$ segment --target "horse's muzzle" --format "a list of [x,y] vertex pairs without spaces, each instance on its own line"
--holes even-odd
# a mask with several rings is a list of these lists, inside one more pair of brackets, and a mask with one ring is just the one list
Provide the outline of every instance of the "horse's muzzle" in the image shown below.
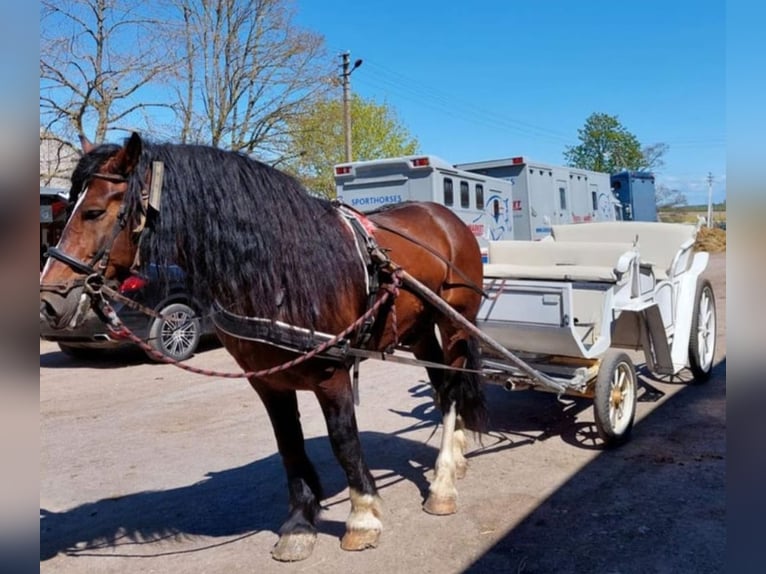
[[90,299],[81,286],[70,290],[65,294],[41,290],[40,299],[40,321],[48,324],[51,328],[59,330],[74,329],[82,323],[90,306]]

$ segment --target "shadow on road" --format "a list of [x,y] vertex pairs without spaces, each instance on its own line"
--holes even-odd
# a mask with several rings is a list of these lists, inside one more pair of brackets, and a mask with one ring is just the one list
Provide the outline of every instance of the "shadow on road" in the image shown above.
[[[223,542],[210,542],[196,551],[233,542],[261,531],[276,532],[287,515],[287,490],[282,463],[278,453],[243,466],[209,474],[197,483],[165,490],[137,492],[123,496],[95,501],[61,512],[40,508],[40,561],[48,560],[61,553],[77,556],[98,555],[101,550],[109,548],[109,556],[142,557],[162,555],[168,547],[155,544],[164,540],[175,540],[194,537],[237,537]],[[371,470],[378,478],[378,486],[382,493],[394,483],[404,480],[415,483],[425,498],[429,483],[424,473],[431,468],[437,453],[435,447],[393,435],[374,432],[361,432],[361,439],[365,450],[372,453]],[[346,480],[331,451],[326,436],[306,440],[306,449],[320,474],[327,499],[346,489]],[[343,525],[321,520],[318,531],[337,536],[342,536]],[[191,552],[188,548],[168,554]]]
[[[40,354],[40,367],[50,369],[83,367],[99,369],[112,369],[143,364],[163,364],[149,358],[138,346],[127,345],[112,349],[82,349],[82,357],[71,356],[59,350],[52,351]],[[208,335],[201,339],[195,355],[219,348],[221,344],[217,337]]]
[[725,377],[726,359],[714,367],[713,379],[707,384],[688,386],[678,392],[636,424],[632,440],[618,449],[605,451],[576,474],[475,562],[466,572],[554,572],[561,574],[588,572],[682,572],[711,573],[725,571],[726,525],[725,474],[726,468]]

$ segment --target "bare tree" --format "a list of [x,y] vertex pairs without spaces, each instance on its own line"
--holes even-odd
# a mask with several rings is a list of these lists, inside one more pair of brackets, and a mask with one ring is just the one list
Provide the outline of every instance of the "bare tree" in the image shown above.
[[656,172],[662,169],[665,165],[664,158],[669,149],[668,144],[660,142],[643,147],[641,151],[642,155],[642,164],[638,167],[642,170]]
[[62,141],[54,135],[44,133],[41,129],[40,138],[40,184],[45,186],[66,188],[69,184],[67,176],[70,174],[79,156],[70,143]]
[[310,101],[331,87],[332,63],[325,53],[323,36],[293,26],[292,0],[173,0],[183,20],[183,60],[187,63],[176,71],[184,77],[177,91],[176,108],[181,120],[183,140],[201,142],[250,153],[256,152],[278,162],[289,146],[288,122]]
[[655,189],[655,197],[657,206],[661,208],[679,207],[687,205],[687,199],[684,193],[676,189],[672,189],[663,184],[658,184]]
[[154,103],[151,91],[147,89],[175,65],[158,46],[163,39],[164,22],[150,16],[155,3],[139,0],[41,0],[40,70],[40,97],[41,147],[44,139],[57,143],[62,153],[73,150],[77,135],[87,131],[89,138],[104,142],[108,129],[134,129],[137,123],[147,123],[144,114],[149,107],[170,107],[160,101]]

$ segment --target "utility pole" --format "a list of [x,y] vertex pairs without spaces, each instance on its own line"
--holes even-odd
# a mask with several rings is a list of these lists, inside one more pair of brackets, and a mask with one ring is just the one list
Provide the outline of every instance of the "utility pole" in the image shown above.
[[350,76],[352,72],[362,64],[362,60],[358,58],[350,68],[350,54],[348,51],[341,54],[342,60],[342,75],[341,75],[343,90],[344,133],[345,139],[345,162],[352,162],[351,122],[350,105]]
[[712,227],[712,186],[714,178],[711,172],[709,172],[707,177],[708,187],[708,199],[707,222],[707,226],[708,228]]

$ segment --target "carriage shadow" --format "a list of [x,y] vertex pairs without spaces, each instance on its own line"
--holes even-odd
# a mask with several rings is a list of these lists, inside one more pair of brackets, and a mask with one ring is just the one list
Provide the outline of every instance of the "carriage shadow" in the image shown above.
[[[577,471],[560,487],[503,535],[470,566],[463,571],[467,573],[506,572],[556,572],[560,574],[587,572],[726,572],[726,357],[713,367],[713,378],[704,385],[688,385],[670,397],[637,423],[633,439],[618,449],[606,450]],[[625,558],[640,557],[635,564]]]
[[[599,438],[595,423],[588,419],[593,417],[582,416],[593,408],[593,400],[589,398],[566,396],[557,399],[555,394],[538,390],[508,391],[498,384],[486,383],[484,387],[488,410],[488,425],[480,438],[480,446],[467,454],[468,458],[510,449],[556,437],[575,447],[588,450],[604,450],[603,441]],[[689,384],[690,375],[684,372],[673,378],[657,377],[643,365],[637,365],[638,377],[638,402],[656,403],[667,394],[654,384]],[[419,427],[438,426],[441,415],[430,400],[425,402],[408,411],[391,410],[400,416],[417,420],[408,430]],[[432,397],[431,385],[422,380],[418,384],[409,389],[409,393],[416,398]]]
[[[40,508],[40,560],[45,561],[61,553],[74,556],[99,555],[108,547],[110,555],[137,557],[189,552],[188,546],[176,551],[160,542],[187,540],[197,538],[227,538],[223,541],[205,540],[202,549],[234,542],[262,531],[277,532],[287,514],[287,490],[281,458],[276,454],[242,466],[208,474],[195,484],[155,491],[145,491],[94,501],[60,512]],[[427,471],[431,469],[437,453],[436,447],[394,435],[374,432],[362,432],[360,436],[365,449],[376,454],[371,461],[371,471],[377,475],[381,495],[385,498],[385,489],[401,481],[415,483],[425,500],[428,488]],[[306,449],[322,478],[326,501],[346,490],[346,480],[332,453],[326,436],[306,440]],[[320,519],[318,532],[340,537],[346,527],[342,524]],[[345,497],[332,504],[347,504]],[[412,500],[414,506],[423,500]]]

